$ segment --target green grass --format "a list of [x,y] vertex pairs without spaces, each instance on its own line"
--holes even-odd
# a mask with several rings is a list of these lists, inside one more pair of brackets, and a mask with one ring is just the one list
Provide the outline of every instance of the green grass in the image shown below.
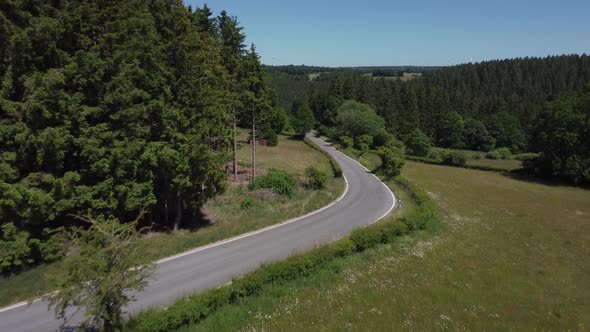
[[202,323],[186,330],[285,330],[290,331],[313,330],[478,330],[587,330],[590,326],[590,246],[590,191],[570,187],[552,186],[515,180],[498,173],[407,162],[402,174],[412,183],[427,192],[443,209],[446,215],[443,230],[433,234],[424,234],[417,238],[404,238],[396,243],[336,262],[332,267],[305,280],[300,280],[281,286],[269,285],[260,296],[244,300],[237,305],[227,306]]
[[[291,281],[265,284],[262,288],[259,295],[251,296],[240,299],[237,303],[230,305],[225,305],[199,324],[182,327],[181,331],[196,331],[215,330],[232,331],[240,329],[251,316],[254,311],[264,308],[271,310],[276,306],[281,304],[281,299],[285,298],[302,288],[319,287],[324,283],[344,271],[352,265],[360,263],[374,256],[385,248],[389,248],[402,246],[416,240],[412,237],[404,236],[390,244],[380,246],[376,249],[371,249],[343,258],[337,258],[327,263],[315,273],[307,277],[300,277]],[[407,216],[416,208],[416,202],[413,201],[411,191],[393,181],[387,184],[396,192],[396,196],[404,200],[403,205],[381,222],[397,222],[398,217]],[[414,235],[423,236],[434,230],[430,229],[419,233],[413,232]]]
[[498,159],[494,160],[490,159],[468,159],[467,166],[486,167],[495,168],[501,170],[511,171],[522,167],[522,162],[518,160],[510,159]]
[[[249,209],[242,209],[240,205],[247,192],[247,184],[229,185],[225,193],[210,201],[203,208],[211,222],[207,226],[190,231],[184,230],[174,233],[151,233],[144,237],[142,245],[145,255],[155,260],[230,237],[277,223],[316,210],[334,200],[343,192],[345,184],[342,178],[332,178],[324,190],[308,191],[301,188],[293,198],[278,198],[274,200],[255,200],[254,206]],[[274,168],[288,171],[301,180],[306,166],[313,165],[331,175],[332,171],[327,157],[298,140],[293,140],[285,136],[280,136],[278,147],[259,147],[257,153],[257,168]],[[6,279],[0,279],[0,306],[4,306],[48,293],[55,287],[52,278],[58,278],[63,272],[63,262],[40,266]],[[237,157],[241,162],[248,163],[250,156],[250,147],[242,143]],[[243,130],[240,139],[245,139],[247,131]]]

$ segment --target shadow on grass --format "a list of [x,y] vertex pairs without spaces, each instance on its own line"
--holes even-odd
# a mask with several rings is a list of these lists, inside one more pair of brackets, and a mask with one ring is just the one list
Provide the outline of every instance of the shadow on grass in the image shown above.
[[519,169],[508,172],[502,172],[501,174],[504,176],[514,180],[530,183],[540,184],[555,187],[566,187],[586,189],[586,190],[590,189],[590,185],[576,185],[571,182],[562,179],[554,178],[544,178],[530,173],[523,169]]
[[[180,224],[180,230],[187,230],[191,232],[196,232],[200,230],[208,227],[212,225],[212,220],[201,210],[195,215],[185,215],[182,220]],[[164,223],[154,223],[150,225],[145,225],[149,230],[147,231],[152,232],[169,234],[173,232],[172,226]]]

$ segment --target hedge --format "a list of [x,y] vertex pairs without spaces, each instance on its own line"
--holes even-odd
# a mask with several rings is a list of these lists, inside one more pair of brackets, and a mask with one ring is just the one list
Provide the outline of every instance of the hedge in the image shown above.
[[407,160],[429,164],[440,165],[450,166],[463,168],[468,169],[476,170],[489,171],[501,173],[509,173],[513,171],[511,170],[494,167],[478,165],[466,165],[460,166],[443,164],[441,160],[431,158],[419,157],[406,155],[403,157]]
[[336,161],[329,153],[322,149],[310,139],[308,137],[304,137],[304,142],[309,146],[317,150],[328,157],[331,166],[333,170],[335,178],[336,177],[341,177],[342,175],[342,170],[340,166]]
[[439,225],[440,215],[438,208],[430,198],[402,179],[397,179],[398,186],[405,187],[418,207],[405,217],[375,224],[354,230],[350,236],[329,244],[317,248],[305,253],[290,257],[285,260],[265,265],[255,271],[234,280],[231,284],[207,291],[203,293],[190,296],[177,302],[165,310],[151,309],[131,318],[127,325],[125,330],[140,331],[167,331],[177,329],[185,325],[197,323],[201,321],[223,306],[234,303],[242,298],[259,294],[265,284],[276,283],[282,283],[295,279],[309,276],[324,267],[330,262],[337,258],[344,257],[384,244],[391,243],[397,238],[421,230],[433,230]]

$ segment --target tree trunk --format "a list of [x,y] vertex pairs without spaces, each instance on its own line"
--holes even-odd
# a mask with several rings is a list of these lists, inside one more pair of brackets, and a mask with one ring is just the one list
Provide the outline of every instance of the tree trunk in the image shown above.
[[255,119],[256,121],[255,113],[253,113],[252,130],[252,158],[253,170],[253,174],[252,179],[254,180],[256,177],[256,130]]
[[233,115],[233,166],[234,182],[236,182],[238,177],[237,166],[237,138],[236,119],[235,110],[234,108]]
[[169,217],[168,200],[168,196],[166,193],[165,198],[164,204],[165,210],[165,223],[168,227],[169,223]]
[[179,196],[176,201],[176,212],[175,216],[174,225],[173,231],[178,231],[179,229],[182,218],[182,200]]

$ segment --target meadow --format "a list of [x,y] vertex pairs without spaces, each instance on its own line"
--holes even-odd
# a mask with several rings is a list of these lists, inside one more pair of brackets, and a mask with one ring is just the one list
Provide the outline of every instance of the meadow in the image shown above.
[[336,262],[330,267],[309,278],[282,285],[269,285],[259,296],[244,300],[237,305],[228,306],[200,324],[185,330],[298,330],[455,330],[587,330],[590,326],[590,260],[590,190],[517,180],[499,173],[407,162],[402,173],[403,177],[426,192],[438,203],[445,215],[443,229],[436,232],[419,234]]

